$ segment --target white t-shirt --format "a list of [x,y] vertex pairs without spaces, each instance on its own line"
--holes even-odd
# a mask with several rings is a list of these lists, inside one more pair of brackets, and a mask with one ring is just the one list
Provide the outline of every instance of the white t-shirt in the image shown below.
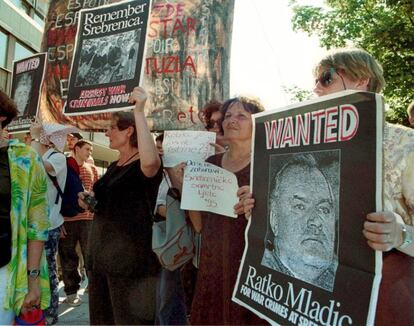
[[168,178],[168,175],[165,175],[163,178],[161,183],[160,184],[157,197],[156,202],[154,213],[156,213],[158,206],[162,205],[166,205],[167,194],[169,189],[169,184],[170,180],[167,182],[166,178]]
[[[43,158],[42,156],[43,161],[47,162],[53,166],[54,172],[48,173],[53,176],[56,176],[59,186],[63,192],[65,187],[67,172],[66,158],[63,153],[61,153],[52,148],[44,153]],[[48,191],[49,213],[50,218],[51,226],[48,230],[52,230],[62,225],[64,221],[63,217],[60,213],[62,198],[59,196],[57,204],[56,205],[56,200],[58,193],[56,188],[51,179],[47,176]],[[53,154],[51,153],[56,152]]]

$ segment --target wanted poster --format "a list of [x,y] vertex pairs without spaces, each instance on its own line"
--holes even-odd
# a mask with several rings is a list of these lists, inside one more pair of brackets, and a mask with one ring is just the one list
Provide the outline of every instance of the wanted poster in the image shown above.
[[266,112],[253,116],[255,125],[251,184],[256,203],[246,231],[246,246],[233,295],[233,300],[272,323],[282,325],[334,325],[373,325],[382,266],[382,255],[368,247],[362,232],[367,213],[382,210],[382,152],[383,102],[381,97],[373,93],[348,91],[314,100],[297,104],[278,112]]
[[11,97],[16,104],[18,111],[18,116],[9,124],[7,128],[10,133],[28,132],[31,124],[38,113],[40,98],[40,94],[43,83],[45,73],[46,61],[46,53],[40,53],[12,63],[13,65],[13,69],[12,84]]
[[151,6],[151,0],[134,0],[110,5],[102,6],[95,9],[85,9],[80,11],[80,15],[75,45],[75,49],[69,81],[69,88],[66,103],[64,109],[64,115],[81,115],[122,110],[132,108],[128,100],[133,88],[141,84],[141,75],[149,13]]

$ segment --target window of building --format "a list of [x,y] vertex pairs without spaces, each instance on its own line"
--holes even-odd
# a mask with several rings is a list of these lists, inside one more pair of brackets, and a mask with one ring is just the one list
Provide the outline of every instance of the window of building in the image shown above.
[[28,15],[30,15],[30,8],[26,2],[22,0],[11,0],[14,5],[15,3],[16,7],[17,7],[23,11]]
[[49,5],[49,0],[37,0],[36,3],[36,10],[37,10],[45,16],[47,15],[47,13]]
[[6,60],[7,56],[8,40],[8,35],[0,31],[0,67],[2,67],[6,68],[7,63]]
[[35,52],[31,50],[17,41],[16,40],[15,47],[14,56],[14,60],[20,60],[30,56]]
[[41,27],[44,28],[45,24],[45,22],[44,17],[40,15],[35,12],[33,16],[34,21]]

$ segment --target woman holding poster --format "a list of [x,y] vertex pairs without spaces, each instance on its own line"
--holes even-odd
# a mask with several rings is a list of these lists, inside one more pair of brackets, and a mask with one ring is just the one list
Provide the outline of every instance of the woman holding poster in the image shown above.
[[[113,114],[111,124],[106,134],[109,139],[110,148],[118,150],[120,154],[119,160],[111,164],[105,174],[95,184],[93,188],[96,201],[95,216],[91,227],[86,265],[89,275],[89,298],[90,320],[92,325],[124,324],[135,325],[154,324],[156,284],[160,267],[156,257],[151,248],[152,224],[151,212],[154,208],[159,185],[162,179],[162,171],[161,162],[144,115],[144,111],[147,95],[143,88],[136,87],[130,97],[130,103],[135,103],[134,112],[118,112]],[[94,206],[90,194],[79,194],[83,208]]]
[[[195,325],[204,324],[263,324],[263,321],[244,308],[231,301],[231,297],[244,247],[244,233],[247,222],[243,214],[233,218],[203,211],[201,219],[202,227],[202,242],[201,255],[198,275],[191,313],[191,324]],[[222,128],[229,147],[228,151],[209,157],[207,161],[234,173],[237,178],[239,186],[248,185],[250,178],[250,167],[252,124],[251,115],[263,111],[263,107],[258,102],[245,98],[234,98],[226,101],[220,109],[223,115]],[[193,224],[197,230],[197,223]]]
[[[384,127],[383,142],[383,185],[383,191],[384,211],[368,213],[364,225],[363,232],[368,244],[372,249],[385,252],[383,258],[382,278],[380,287],[375,321],[375,325],[412,325],[414,321],[414,285],[413,281],[414,273],[414,255],[413,228],[414,216],[412,212],[413,198],[409,198],[407,194],[411,193],[414,182],[411,174],[407,173],[407,159],[414,149],[414,135],[411,130],[386,123]],[[381,66],[369,53],[360,49],[341,49],[329,54],[318,63],[314,71],[315,83],[314,91],[319,97],[345,90],[353,90],[368,91],[377,93],[381,91],[385,83]],[[249,216],[254,205],[254,200],[247,187],[239,190],[241,200],[239,207],[243,206],[243,211]]]

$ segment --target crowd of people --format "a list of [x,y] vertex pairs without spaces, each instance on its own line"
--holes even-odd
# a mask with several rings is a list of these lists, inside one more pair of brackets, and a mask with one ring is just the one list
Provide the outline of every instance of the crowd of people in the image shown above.
[[[85,140],[76,139],[76,130],[63,126],[59,127],[37,122],[33,124],[26,145],[16,140],[0,139],[0,203],[1,258],[0,275],[0,324],[12,324],[14,316],[34,308],[44,309],[49,325],[58,322],[58,269],[56,258],[59,253],[67,304],[76,307],[82,303],[78,295],[83,269],[87,270],[90,320],[91,324],[161,324],[166,325],[199,324],[267,324],[267,322],[231,300],[245,244],[245,229],[256,202],[249,185],[253,126],[251,116],[264,110],[257,100],[241,97],[205,104],[204,113],[206,130],[216,132],[215,154],[206,161],[236,174],[239,201],[234,208],[237,218],[232,219],[212,212],[185,211],[195,234],[201,235],[200,258],[195,267],[191,262],[173,272],[162,267],[151,247],[153,215],[163,218],[168,216],[167,196],[173,188],[178,192],[174,196],[180,200],[185,164],[163,169],[163,135],[154,139],[149,129],[144,112],[147,94],[141,87],[136,87],[129,98],[134,111],[113,113],[106,135],[109,139],[109,147],[119,152],[119,159],[112,163],[100,179],[91,159],[93,144]],[[364,213],[365,222],[361,231],[371,249],[385,252],[376,318],[377,325],[408,325],[414,322],[413,244],[414,200],[414,167],[413,162],[414,136],[405,129],[386,123],[384,127],[383,147],[384,173],[384,211]],[[275,203],[271,208],[271,220],[277,218],[263,256],[263,265],[303,280],[310,280],[324,289],[333,288],[332,274],[337,267],[338,260],[311,275],[295,266],[295,239],[289,240],[292,228],[299,227],[320,202],[328,203],[312,217],[314,225],[322,214],[331,215],[336,205],[331,184],[314,156],[308,155],[288,162],[275,179],[271,194]],[[340,49],[325,56],[315,67],[315,94],[320,97],[345,90],[357,90],[380,93],[385,84],[381,66],[369,53],[360,49]],[[77,166],[85,190],[79,193],[79,205],[82,210],[74,217],[64,217],[60,211],[61,199],[57,185],[63,190],[69,164]],[[302,187],[295,175],[310,179],[305,183],[311,195],[308,213],[287,214],[292,188]],[[17,113],[16,106],[4,93],[0,93],[0,135]],[[414,124],[414,103],[408,109],[410,123]],[[62,152],[66,139],[71,152],[67,158]],[[289,255],[279,254],[285,246]]]

